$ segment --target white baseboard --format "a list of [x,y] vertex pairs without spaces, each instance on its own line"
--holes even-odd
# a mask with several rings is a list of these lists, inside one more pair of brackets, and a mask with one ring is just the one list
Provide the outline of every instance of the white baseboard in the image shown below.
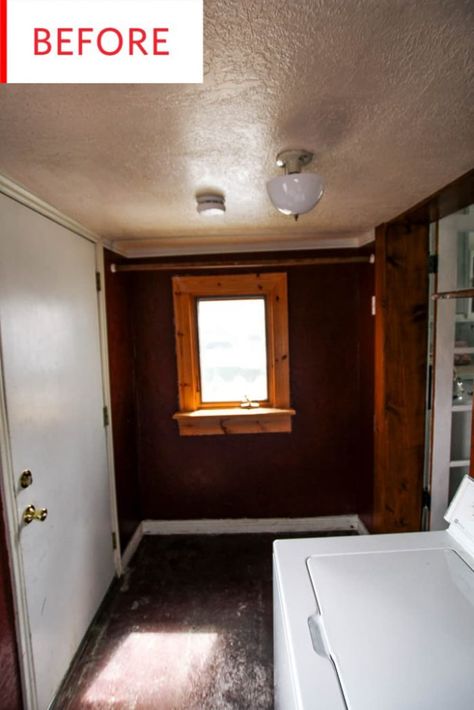
[[202,534],[228,534],[251,533],[286,533],[309,532],[356,531],[363,534],[368,532],[357,514],[306,518],[220,519],[194,520],[143,520],[143,535]]
[[125,549],[122,555],[122,566],[123,570],[125,570],[136,551],[143,537],[143,521],[137,527],[131,539]]
[[136,551],[144,535],[184,535],[207,534],[213,535],[228,534],[265,533],[332,532],[340,531],[357,532],[361,535],[369,534],[368,530],[357,514],[349,515],[327,516],[307,518],[217,519],[185,520],[145,520],[140,523],[122,555],[122,565],[125,570]]
[[370,533],[368,529],[360,518],[359,516],[356,516],[358,520],[358,524],[357,528],[360,535],[369,535]]

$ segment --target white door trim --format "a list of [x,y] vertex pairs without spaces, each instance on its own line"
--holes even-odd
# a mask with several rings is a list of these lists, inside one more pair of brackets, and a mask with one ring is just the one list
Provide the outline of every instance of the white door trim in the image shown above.
[[112,531],[115,535],[114,560],[117,576],[122,576],[122,562],[120,542],[116,488],[113,441],[113,428],[111,398],[109,362],[105,289],[104,249],[102,244],[96,244],[96,267],[100,277],[101,288],[98,293],[99,324],[102,368],[103,400],[108,413],[109,422],[105,429],[110,498]]
[[[452,428],[453,380],[456,312],[456,300],[437,300],[435,304],[433,345],[434,349],[433,366],[432,441],[431,464],[431,497],[430,530],[444,530],[447,526],[444,516],[449,500],[449,488]],[[437,222],[437,247],[439,266],[436,282],[436,290],[441,291],[448,291],[456,288],[458,215],[454,213]]]
[[[15,616],[15,620],[22,691],[24,707],[28,710],[38,710],[36,686],[31,639],[29,620],[26,598],[23,563],[19,548],[18,540],[20,527],[16,497],[14,473],[12,463],[4,380],[3,358],[2,351],[0,346],[0,453],[1,470],[0,482],[4,511],[9,561],[10,565]],[[0,332],[0,344],[1,346],[1,330]]]

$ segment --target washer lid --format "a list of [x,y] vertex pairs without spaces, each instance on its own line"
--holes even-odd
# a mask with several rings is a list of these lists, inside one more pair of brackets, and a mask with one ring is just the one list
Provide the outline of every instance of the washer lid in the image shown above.
[[470,554],[474,556],[474,479],[466,475],[461,482],[455,495],[452,500],[444,517],[446,521],[450,523],[449,531],[463,544]]
[[474,694],[474,572],[456,552],[449,548],[393,551],[312,556],[306,561],[320,612],[309,620],[315,652],[333,661],[347,706],[351,710],[431,710],[453,707],[457,710],[472,710]]

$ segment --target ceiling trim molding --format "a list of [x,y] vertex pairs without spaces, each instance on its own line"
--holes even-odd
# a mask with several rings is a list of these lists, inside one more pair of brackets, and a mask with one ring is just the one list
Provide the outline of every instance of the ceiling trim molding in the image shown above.
[[[148,239],[146,245],[138,239],[136,245],[130,240],[119,240],[110,242],[110,249],[127,258],[137,258],[206,255],[218,253],[222,254],[291,251],[339,249],[357,249],[375,240],[372,230],[368,234],[350,237],[313,239],[294,239],[288,238],[277,242],[257,241],[227,244],[223,243],[227,235],[222,236],[223,241],[214,241],[210,243],[197,243],[191,246],[186,240],[186,244],[180,245],[177,239],[176,244],[170,245],[170,240]],[[166,246],[162,245],[165,240]]]
[[102,243],[105,248],[122,257],[127,257],[126,250],[120,247],[120,241],[114,241],[104,239]]
[[373,242],[375,242],[375,229],[373,229],[368,231],[364,234],[359,237],[358,238],[358,247],[362,247]]
[[252,235],[253,239],[247,238],[239,242],[233,241],[232,245],[224,243],[227,238],[236,239],[236,235],[225,234],[211,242],[197,242],[191,245],[188,240],[181,237],[172,237],[138,240],[135,245],[133,240],[115,240],[105,239],[68,216],[7,176],[0,174],[0,192],[74,233],[96,243],[101,243],[108,249],[125,258],[135,258],[200,255],[222,253],[244,253],[311,250],[359,248],[375,240],[374,229],[359,235],[340,237],[325,236],[321,238],[287,237],[276,242],[267,241],[268,235]]
[[41,199],[27,189],[17,183],[4,175],[0,174],[0,193],[5,195],[47,218],[70,231],[95,243],[100,243],[103,241],[101,237]]

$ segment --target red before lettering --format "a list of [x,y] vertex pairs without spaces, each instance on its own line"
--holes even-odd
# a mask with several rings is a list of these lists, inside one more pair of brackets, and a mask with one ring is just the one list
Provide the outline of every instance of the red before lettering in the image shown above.
[[95,52],[105,56],[114,56],[125,53],[131,56],[136,55],[167,56],[171,53],[165,48],[169,36],[162,36],[170,30],[165,27],[153,28],[148,30],[138,27],[132,27],[125,31],[120,30],[114,27],[107,27],[97,30],[91,27],[82,27],[78,28],[64,27],[50,29],[37,26],[34,30],[34,55],[39,56],[49,55],[68,56],[82,56],[86,53],[91,54]]

